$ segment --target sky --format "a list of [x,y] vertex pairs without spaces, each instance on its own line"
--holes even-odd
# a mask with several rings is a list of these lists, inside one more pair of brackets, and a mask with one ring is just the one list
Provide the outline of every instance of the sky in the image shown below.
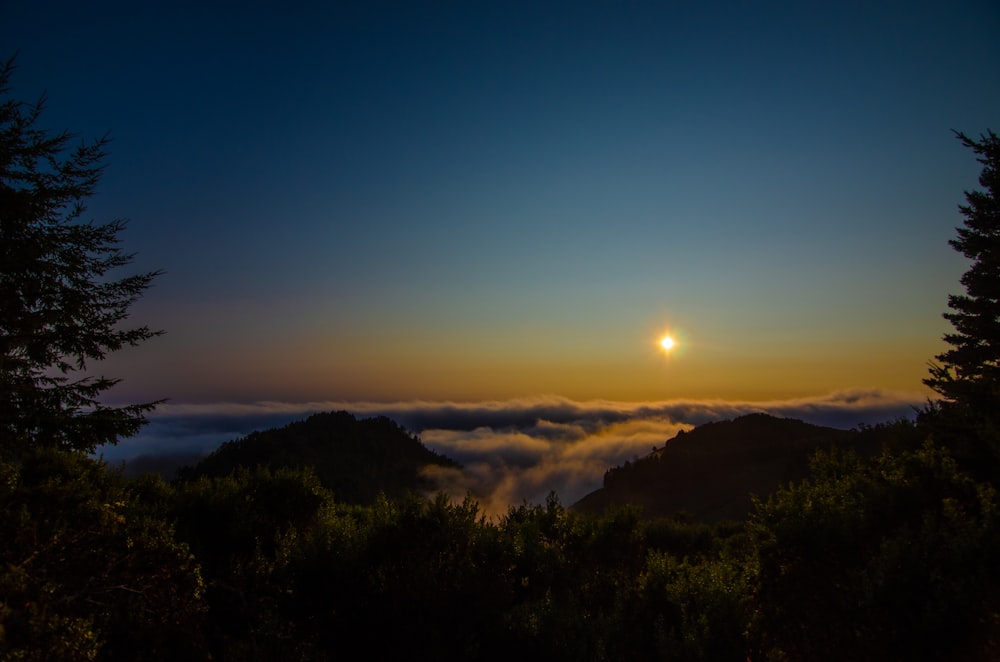
[[[780,410],[784,403],[841,403],[852,416],[859,404],[918,405],[930,395],[921,382],[949,327],[941,317],[966,265],[947,245],[961,219],[956,207],[976,184],[979,166],[951,130],[975,134],[1000,127],[1000,6],[992,0],[908,2],[509,2],[89,3],[9,0],[0,29],[1,56],[18,54],[11,92],[25,101],[48,96],[40,125],[94,139],[109,132],[113,141],[105,175],[87,210],[95,220],[130,219],[122,244],[136,253],[134,269],[165,271],[133,310],[133,321],[167,331],[162,337],[110,357],[98,370],[123,380],[107,397],[117,403],[169,398],[161,423],[189,406],[228,412],[261,406],[299,413],[333,402],[355,412],[500,403],[513,411],[550,398],[601,411],[604,402],[638,412],[645,403],[741,403],[752,409]],[[668,407],[663,432],[686,422]],[[677,342],[669,353],[657,341],[668,332]],[[436,428],[415,428],[429,440]]]

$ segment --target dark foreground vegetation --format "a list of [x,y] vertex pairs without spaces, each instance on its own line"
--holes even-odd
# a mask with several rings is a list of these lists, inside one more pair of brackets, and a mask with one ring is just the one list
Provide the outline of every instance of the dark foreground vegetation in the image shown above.
[[[116,380],[88,374],[88,363],[157,335],[146,327],[126,328],[127,310],[157,274],[112,278],[110,272],[131,262],[115,245],[122,222],[85,223],[83,205],[100,176],[105,140],[67,150],[68,136],[35,129],[42,107],[6,100],[11,62],[0,69],[0,348],[0,660],[328,660],[347,656],[371,659],[506,660],[513,658],[558,660],[990,660],[1000,658],[1000,354],[1000,140],[991,132],[977,140],[958,136],[983,162],[982,191],[969,192],[954,247],[972,261],[962,281],[966,294],[949,298],[950,347],[933,365],[927,383],[941,396],[912,422],[900,421],[850,433],[852,442],[774,433],[764,455],[743,463],[747,447],[734,436],[726,447],[737,477],[756,466],[797,472],[806,440],[817,448],[800,477],[780,475],[785,486],[739,511],[746,518],[719,521],[720,515],[650,517],[611,500],[589,513],[566,510],[553,495],[546,504],[522,504],[496,519],[484,518],[475,502],[420,497],[413,462],[448,463],[418,450],[416,439],[354,433],[367,425],[339,413],[322,420],[345,431],[326,445],[303,433],[294,459],[269,431],[235,443],[172,483],[152,475],[131,479],[87,456],[98,446],[134,434],[155,402],[112,408],[98,398]],[[610,472],[609,491],[629,484],[644,495],[662,475],[644,464]],[[384,420],[371,426],[389,434],[396,426]],[[296,435],[315,426],[307,422],[290,427]]]
[[[635,508],[613,508],[599,515],[571,512],[553,497],[544,505],[523,504],[494,519],[484,518],[473,501],[378,496],[367,505],[340,503],[310,469],[237,468],[233,473],[169,483],[155,475],[129,479],[84,456],[55,449],[37,449],[2,467],[1,651],[13,659],[107,659],[326,660],[360,645],[370,660],[396,658],[496,660],[529,654],[540,659],[796,660],[835,659],[993,659],[1000,651],[1000,570],[1000,500],[992,484],[974,481],[942,448],[929,443],[864,460],[854,453],[821,452],[812,459],[810,476],[757,503],[748,520],[706,524],[685,516],[645,519]],[[910,435],[915,425],[903,421],[870,433]]]

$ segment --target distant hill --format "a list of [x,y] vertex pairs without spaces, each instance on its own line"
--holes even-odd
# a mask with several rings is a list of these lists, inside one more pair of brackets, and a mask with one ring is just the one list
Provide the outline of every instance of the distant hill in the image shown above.
[[421,476],[420,469],[428,465],[459,467],[457,463],[426,448],[419,439],[386,417],[359,419],[344,411],[313,415],[302,421],[294,422],[283,427],[254,432],[242,438],[222,444],[218,449],[194,466],[181,472],[181,479],[226,475],[239,467],[251,468],[259,466],[274,468],[313,467],[322,484],[332,490],[337,500],[349,503],[370,503],[380,491],[391,497],[434,487]]
[[812,425],[799,420],[779,418],[763,414],[751,414],[732,420],[708,423],[678,434],[648,456],[612,469],[605,474],[603,487],[589,494],[573,505],[573,509],[583,512],[599,512],[612,505],[635,504],[641,506],[646,517],[667,516],[683,511],[707,522],[745,518],[751,507],[751,492],[763,497],[773,492],[782,484],[804,478],[807,473],[809,457],[818,449],[827,449],[834,445],[842,449],[855,448],[864,455],[876,452],[887,436],[878,430],[850,431]]

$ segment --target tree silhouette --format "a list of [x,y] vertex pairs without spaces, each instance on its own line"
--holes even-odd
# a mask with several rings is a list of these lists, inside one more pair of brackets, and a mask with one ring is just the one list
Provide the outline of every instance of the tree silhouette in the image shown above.
[[937,356],[930,366],[930,376],[923,381],[943,397],[927,408],[920,418],[931,426],[936,436],[947,441],[964,465],[979,467],[978,474],[992,473],[1000,458],[1000,138],[990,130],[977,140],[956,132],[963,145],[973,150],[983,167],[979,179],[982,189],[965,193],[967,204],[958,206],[965,220],[950,245],[972,261],[960,281],[967,293],[961,295],[950,295],[948,301],[949,312],[943,313],[954,329],[943,338],[951,347]]
[[957,237],[949,242],[953,248],[972,260],[972,264],[960,280],[968,294],[950,296],[948,304],[951,311],[943,314],[955,330],[943,337],[951,348],[936,357],[941,364],[932,367],[931,376],[925,382],[950,401],[973,400],[982,394],[996,397],[1000,374],[1000,196],[1000,139],[991,131],[976,141],[959,132],[958,138],[979,156],[978,161],[984,165],[979,181],[984,190],[966,192],[967,204],[959,207],[965,219],[963,227],[957,228]]
[[31,105],[10,98],[8,83],[14,67],[13,58],[0,66],[0,436],[0,454],[14,456],[35,445],[91,452],[100,444],[113,443],[136,432],[144,422],[143,415],[157,403],[112,407],[99,403],[98,396],[120,380],[86,374],[88,364],[126,346],[133,346],[160,333],[145,327],[123,328],[130,307],[157,276],[158,271],[110,279],[109,272],[130,263],[133,257],[116,246],[125,221],[117,220],[101,224],[83,221],[84,202],[93,192],[102,172],[108,137],[69,148],[73,135],[66,132],[52,134],[35,126],[44,106],[44,98]]

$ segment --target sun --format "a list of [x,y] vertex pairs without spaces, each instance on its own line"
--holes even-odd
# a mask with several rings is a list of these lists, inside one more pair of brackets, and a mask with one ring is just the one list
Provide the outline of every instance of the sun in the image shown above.
[[663,336],[660,341],[660,345],[664,350],[669,351],[674,348],[675,342],[673,338],[669,336]]

